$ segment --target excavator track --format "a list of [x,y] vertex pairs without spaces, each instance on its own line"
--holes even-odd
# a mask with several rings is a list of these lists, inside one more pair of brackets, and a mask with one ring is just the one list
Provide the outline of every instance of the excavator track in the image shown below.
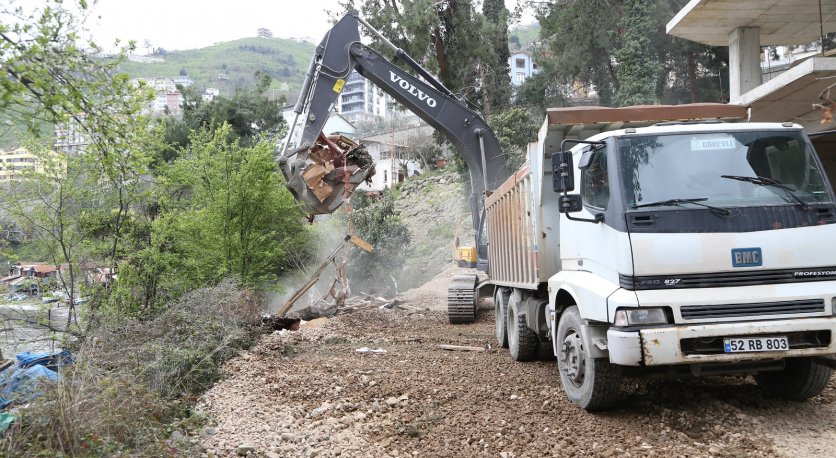
[[476,287],[478,279],[476,275],[458,275],[453,277],[448,287],[448,316],[449,322],[454,324],[465,323],[470,323],[476,320],[476,307],[478,299],[478,293]]

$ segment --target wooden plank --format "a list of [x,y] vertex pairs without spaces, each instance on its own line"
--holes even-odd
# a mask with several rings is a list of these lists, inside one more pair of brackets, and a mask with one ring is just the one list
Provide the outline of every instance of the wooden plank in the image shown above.
[[463,346],[454,345],[439,344],[437,347],[444,350],[455,351],[464,351],[483,352],[487,350],[483,347]]
[[322,262],[314,272],[306,283],[296,291],[286,303],[277,311],[276,316],[283,317],[292,307],[294,303],[318,281],[322,272],[327,266],[345,246],[341,244]]
[[374,247],[359,237],[354,235],[349,236],[349,241],[360,248],[368,252],[372,252],[374,249]]

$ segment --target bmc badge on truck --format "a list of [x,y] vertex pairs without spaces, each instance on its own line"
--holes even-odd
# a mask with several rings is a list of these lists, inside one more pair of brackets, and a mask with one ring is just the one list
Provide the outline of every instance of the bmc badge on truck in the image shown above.
[[763,265],[763,261],[761,248],[757,247],[753,248],[737,248],[731,250],[732,266],[736,268],[739,267],[755,267]]

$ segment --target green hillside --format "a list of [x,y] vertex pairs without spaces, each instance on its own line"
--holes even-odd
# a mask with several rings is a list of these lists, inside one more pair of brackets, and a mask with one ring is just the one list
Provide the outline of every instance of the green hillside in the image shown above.
[[538,22],[533,24],[522,26],[517,26],[510,29],[508,35],[509,46],[512,52],[519,50],[531,51],[534,43],[539,41],[540,26]]
[[286,95],[289,100],[294,99],[297,94],[315,47],[312,43],[300,43],[294,40],[275,38],[244,38],[237,40],[221,43],[205,48],[183,51],[174,51],[147,56],[164,60],[160,62],[142,62],[126,61],[121,68],[125,72],[132,77],[152,78],[157,77],[174,78],[180,75],[182,70],[194,81],[194,85],[200,90],[211,87],[220,89],[222,95],[227,95],[238,88],[254,86],[253,74],[259,69],[274,78],[270,96]]

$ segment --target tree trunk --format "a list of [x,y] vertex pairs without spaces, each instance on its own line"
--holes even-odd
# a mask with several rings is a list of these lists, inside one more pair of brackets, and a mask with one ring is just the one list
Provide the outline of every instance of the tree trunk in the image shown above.
[[696,64],[694,55],[692,51],[687,52],[687,62],[688,72],[689,86],[691,98],[691,103],[697,103],[696,76]]

